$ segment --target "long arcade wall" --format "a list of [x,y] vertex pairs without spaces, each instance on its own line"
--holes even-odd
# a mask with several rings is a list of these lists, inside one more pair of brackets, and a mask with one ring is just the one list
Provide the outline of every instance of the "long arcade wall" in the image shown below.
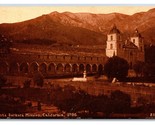
[[25,75],[32,74],[37,71],[39,71],[43,73],[45,75],[53,75],[74,74],[78,74],[83,73],[83,72],[85,69],[88,74],[91,73],[96,73],[100,70],[103,70],[105,61],[108,60],[104,57],[85,56],[71,55],[49,55],[37,54],[29,53],[31,54],[23,53],[22,54],[16,53],[13,53],[3,56],[0,57],[0,73],[6,75]]

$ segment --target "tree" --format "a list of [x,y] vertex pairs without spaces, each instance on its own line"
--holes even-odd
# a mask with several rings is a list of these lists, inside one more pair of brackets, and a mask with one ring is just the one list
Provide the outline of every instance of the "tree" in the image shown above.
[[136,76],[140,75],[141,76],[142,76],[144,67],[144,62],[138,61],[133,65],[134,72],[135,71],[136,72]]
[[36,84],[38,86],[43,87],[43,84],[44,80],[43,82],[44,78],[41,72],[37,72],[35,73],[34,74],[33,78],[34,84]]
[[145,62],[150,63],[155,63],[155,46],[153,45],[145,45]]
[[12,40],[8,38],[1,34],[0,35],[0,48],[3,54],[10,53],[10,48],[12,45]]
[[125,78],[126,78],[126,77],[128,74],[129,65],[127,61],[125,59],[115,56],[110,58],[109,58],[107,62],[105,63],[104,70],[105,75],[107,76],[109,80],[110,80],[115,77],[119,80],[121,80]]
[[155,63],[146,63],[144,66],[143,71],[144,75],[146,78],[153,77],[155,76]]

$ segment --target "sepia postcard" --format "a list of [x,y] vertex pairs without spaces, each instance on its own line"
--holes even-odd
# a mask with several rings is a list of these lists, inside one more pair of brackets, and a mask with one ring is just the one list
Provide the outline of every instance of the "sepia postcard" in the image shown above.
[[107,6],[103,5],[97,6],[93,5],[85,6],[57,6],[9,6],[0,6],[0,92],[0,119],[154,119],[155,117],[155,6]]

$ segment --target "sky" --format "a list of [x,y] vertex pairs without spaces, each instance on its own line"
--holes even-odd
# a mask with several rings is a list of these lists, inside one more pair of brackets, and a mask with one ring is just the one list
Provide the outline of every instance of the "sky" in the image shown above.
[[86,12],[100,14],[104,14],[116,12],[126,14],[131,15],[138,12],[145,12],[149,10],[150,9],[155,8],[155,6],[108,6],[103,6],[99,5],[93,6],[87,5],[89,6],[76,5],[68,6],[66,5],[62,6],[58,5],[60,6],[0,6],[0,16],[1,14],[0,20],[0,24],[3,23],[12,23],[19,22],[35,18],[36,17],[40,16],[44,14],[48,14],[54,11],[62,12],[66,12],[67,11],[75,13],[82,12]]

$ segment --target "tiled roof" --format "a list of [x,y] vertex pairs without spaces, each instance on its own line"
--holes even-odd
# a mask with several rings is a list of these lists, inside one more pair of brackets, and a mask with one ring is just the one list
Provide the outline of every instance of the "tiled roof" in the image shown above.
[[132,42],[127,40],[124,45],[123,48],[128,48],[137,49],[137,46],[133,43]]

